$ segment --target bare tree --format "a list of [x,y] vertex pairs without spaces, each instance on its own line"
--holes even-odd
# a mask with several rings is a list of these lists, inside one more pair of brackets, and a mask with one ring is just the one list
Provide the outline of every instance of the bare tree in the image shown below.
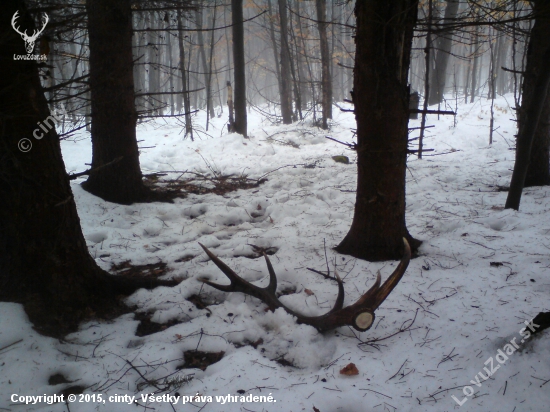
[[332,81],[330,71],[331,61],[331,57],[329,53],[329,49],[327,36],[326,9],[326,0],[316,0],[317,19],[317,23],[320,39],[322,78],[321,82],[322,96],[322,128],[326,130],[328,127],[327,119],[332,119]]
[[[51,117],[40,81],[36,61],[13,60],[13,54],[21,54],[22,40],[9,25],[1,25],[0,30],[0,107],[2,122],[0,137],[0,193],[2,200],[0,208],[0,299],[23,303],[28,316],[37,329],[44,333],[60,336],[76,327],[80,321],[94,313],[98,316],[106,316],[117,307],[121,308],[117,295],[131,293],[139,287],[153,287],[160,284],[173,286],[174,282],[149,279],[131,279],[110,275],[98,267],[88,252],[61,153],[59,137],[53,127],[38,140],[32,136],[37,123],[51,121]],[[22,0],[6,0],[0,9],[0,19],[8,22],[17,10],[21,16],[21,25],[32,30],[33,22]],[[25,142],[34,144],[31,149]]]
[[139,160],[139,154],[135,131],[137,116],[134,101],[131,0],[87,0],[86,7],[88,14],[88,25],[90,52],[90,77],[92,124],[92,143],[93,149],[92,168],[98,168],[109,163],[110,167],[104,167],[91,174],[83,186],[87,191],[104,199],[115,203],[128,204],[149,199],[150,192],[143,183]]
[[280,74],[281,78],[281,112],[284,124],[288,124],[292,123],[292,105],[291,82],[290,57],[290,53],[288,35],[287,6],[287,0],[278,0],[279,13],[280,19],[280,42],[281,70]]
[[405,216],[405,178],[408,136],[409,100],[408,74],[413,34],[417,14],[418,0],[396,0],[390,1],[366,0],[356,2],[355,8],[356,24],[355,42],[356,46],[353,98],[357,128],[358,182],[353,222],[347,235],[336,248],[338,252],[369,260],[397,259],[403,255],[403,238],[407,239],[414,251],[421,242],[412,238],[406,227]]
[[[524,74],[522,101],[518,114],[519,126],[520,131],[530,120],[527,111],[531,102],[541,91],[536,88],[537,77],[544,69],[544,53],[550,46],[550,4],[542,1],[534,1],[534,11],[535,22],[532,29],[526,59],[526,68]],[[535,133],[524,186],[538,186],[550,184],[549,158],[550,138],[550,96],[547,95]]]
[[235,116],[234,131],[246,137],[247,133],[246,93],[245,66],[244,39],[243,8],[243,0],[232,0],[231,5],[232,5],[233,43],[234,79],[235,86],[234,89],[234,100]]
[[185,116],[185,136],[189,135],[192,141],[193,139],[193,131],[191,117],[191,108],[188,90],[188,72],[186,66],[183,25],[182,21],[183,17],[180,8],[177,11],[178,44],[179,50],[179,64],[181,76],[181,80],[182,88],[181,92],[183,100]]
[[[431,68],[432,72],[430,76],[432,80],[432,84],[428,101],[430,105],[436,104],[442,102],[447,76],[447,69],[453,41],[453,29],[439,30],[438,36],[434,41],[435,51],[434,49],[435,65]],[[456,18],[459,5],[459,0],[448,0],[445,9],[444,19],[442,25],[452,23]]]

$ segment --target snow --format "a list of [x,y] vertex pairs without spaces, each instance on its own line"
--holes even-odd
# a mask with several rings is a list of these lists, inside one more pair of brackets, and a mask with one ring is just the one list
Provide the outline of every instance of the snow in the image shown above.
[[[310,326],[297,324],[293,317],[280,309],[270,313],[260,301],[239,293],[225,294],[197,281],[204,277],[223,284],[228,282],[197,244],[203,243],[246,280],[267,286],[267,270],[263,259],[250,259],[254,245],[278,250],[270,257],[278,277],[279,289],[295,289],[280,300],[303,314],[323,314],[332,307],[337,293],[336,283],[306,269],[326,270],[325,251],[331,268],[345,278],[346,304],[351,304],[374,283],[378,269],[385,280],[398,262],[369,263],[335,253],[332,249],[345,235],[351,223],[355,198],[356,170],[354,152],[332,141],[309,121],[285,126],[272,124],[253,111],[249,113],[250,139],[224,132],[225,117],[213,119],[208,134],[197,135],[194,142],[182,137],[182,126],[170,119],[139,125],[142,172],[173,171],[246,175],[252,178],[266,177],[268,181],[256,188],[219,195],[192,195],[171,204],[157,203],[125,206],[108,203],[83,191],[76,180],[72,185],[89,251],[103,269],[128,260],[137,265],[164,261],[171,270],[167,276],[184,279],[177,287],[138,291],[125,300],[158,323],[179,322],[157,333],[141,337],[134,335],[139,321],[130,313],[110,322],[90,321],[61,341],[36,334],[20,305],[0,302],[0,410],[24,411],[136,411],[124,395],[135,396],[141,410],[170,411],[314,411],[328,412],[339,411],[539,411],[547,409],[550,356],[547,331],[527,339],[519,333],[538,312],[550,310],[548,187],[526,188],[519,212],[503,209],[506,194],[497,188],[509,185],[514,158],[514,116],[509,95],[495,100],[495,142],[488,144],[490,100],[459,106],[455,126],[453,116],[429,116],[425,147],[436,149],[420,160],[410,155],[407,176],[407,223],[411,234],[424,242],[399,285],[377,311],[374,326],[363,334],[346,327],[322,335]],[[86,387],[85,394],[103,394],[102,402],[86,402],[26,405],[9,399],[14,395],[54,395],[72,384]],[[68,173],[85,170],[91,159],[90,137],[83,133],[61,144]],[[224,353],[222,360],[202,369],[176,369],[187,350]],[[353,114],[336,111],[329,136],[352,143]],[[144,402],[140,395],[163,394],[158,388],[166,388],[171,395],[213,397],[211,402]],[[202,310],[186,299],[198,294],[214,304]],[[338,372],[351,362],[358,367],[359,375],[346,377]],[[60,372],[72,383],[48,385],[49,377]],[[478,373],[490,368],[489,358],[493,358],[494,375],[485,381]],[[346,155],[353,161],[349,165],[333,162],[334,155]],[[263,402],[240,401],[249,394],[266,397]],[[498,361],[499,350],[511,353],[501,366]],[[204,124],[205,113],[195,116],[195,124]],[[283,358],[295,367],[276,363]],[[512,339],[520,349],[507,345]],[[170,173],[172,179],[183,173]]]

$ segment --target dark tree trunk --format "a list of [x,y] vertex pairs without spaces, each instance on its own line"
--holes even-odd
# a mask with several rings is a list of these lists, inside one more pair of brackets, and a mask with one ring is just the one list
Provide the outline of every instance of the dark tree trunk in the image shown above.
[[[53,126],[41,136],[42,130],[37,128],[38,123],[49,125],[53,124],[39,79],[36,62],[12,59],[14,54],[21,54],[22,40],[9,25],[1,25],[0,30],[0,110],[2,114],[2,127],[0,131],[0,225],[0,299],[23,303],[30,319],[38,329],[47,334],[59,336],[75,328],[79,321],[94,314],[103,315],[117,303],[116,296],[121,293],[129,293],[148,282],[125,283],[123,278],[110,276],[98,267],[88,252],[61,153],[59,138]],[[18,9],[21,16],[20,23],[32,32],[33,24],[21,0],[7,0],[0,9],[0,20],[6,22]],[[33,144],[31,150],[24,152],[29,143]]]
[[181,9],[178,8],[177,13],[178,39],[179,54],[180,56],[179,64],[182,81],[182,93],[185,115],[185,136],[189,135],[192,141],[193,139],[193,131],[191,117],[191,108],[188,90],[188,74],[186,68],[186,64],[184,42],[184,35],[182,21],[183,16],[182,15]]
[[516,146],[516,158],[509,191],[505,207],[519,210],[521,196],[525,180],[534,138],[545,103],[547,99],[547,93],[550,82],[550,46],[544,53],[539,69],[540,70],[535,83],[534,92],[529,105],[523,116],[523,121],[519,129]]
[[243,0],[232,0],[232,22],[233,26],[232,30],[233,38],[234,81],[234,100],[235,116],[234,131],[246,137],[247,133],[246,93],[245,66],[244,40],[243,9]]
[[122,156],[121,160],[90,175],[83,188],[93,194],[111,202],[126,204],[146,200],[149,193],[142,181],[135,127],[137,118],[134,101],[132,38],[131,0],[87,0],[88,24],[90,55],[90,78],[92,121],[92,144],[93,148],[92,169],[111,162]]
[[[440,32],[434,43],[435,49],[435,67],[433,67],[430,77],[432,80],[431,92],[428,101],[430,105],[437,104],[443,101],[443,97],[447,75],[447,68],[452,46],[452,40],[453,34],[452,30],[448,30]],[[443,24],[452,24],[457,14],[459,4],[459,0],[448,0],[445,11]]]
[[[534,6],[535,22],[531,33],[527,55],[523,86],[522,101],[518,115],[520,131],[528,120],[527,111],[536,93],[541,92],[535,88],[537,79],[543,69],[543,57],[545,52],[550,46],[550,7],[547,2],[535,1]],[[547,96],[542,109],[541,117],[535,132],[524,187],[550,185],[549,158],[550,132],[550,97]]]
[[335,250],[360,258],[375,261],[400,258],[404,252],[402,238],[406,237],[414,251],[421,243],[411,237],[406,227],[405,216],[405,178],[408,134],[409,100],[408,74],[414,26],[416,21],[418,0],[381,1],[377,0],[356,1],[355,11],[356,21],[356,49],[353,98],[357,127],[358,182],[354,217],[350,230]]
[[292,124],[292,103],[291,82],[290,59],[290,52],[288,38],[288,31],[287,12],[286,8],[287,4],[287,0],[278,0],[279,13],[280,19],[280,34],[281,38],[280,42],[281,54],[281,112],[284,124]]
[[320,38],[321,61],[322,71],[322,79],[321,83],[322,87],[322,128],[326,130],[328,127],[327,119],[332,119],[332,83],[330,71],[331,59],[330,55],[326,30],[326,0],[316,0],[317,18],[318,22],[317,22]]

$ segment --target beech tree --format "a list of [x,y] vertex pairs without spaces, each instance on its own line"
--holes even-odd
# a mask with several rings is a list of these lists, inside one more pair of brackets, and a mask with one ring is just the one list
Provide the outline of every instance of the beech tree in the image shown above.
[[[24,304],[26,312],[37,329],[48,334],[59,336],[75,328],[82,319],[95,315],[103,316],[112,313],[114,308],[123,306],[116,300],[119,294],[129,294],[139,287],[152,287],[160,284],[173,285],[172,281],[155,281],[147,279],[128,279],[118,276],[112,276],[98,267],[88,252],[61,153],[59,138],[53,127],[39,140],[32,135],[39,122],[43,122],[51,115],[40,82],[36,60],[14,60],[13,54],[22,54],[23,44],[20,36],[7,24],[1,24],[0,29],[0,110],[2,114],[0,133],[0,195],[3,200],[0,205],[0,299]],[[34,23],[22,0],[6,0],[0,9],[0,21],[9,22],[15,12],[19,11],[19,25],[30,33],[34,28]]]
[[418,8],[418,0],[367,0],[355,2],[356,25],[355,41],[356,51],[354,74],[354,85],[352,95],[357,126],[358,181],[354,215],[350,231],[336,248],[338,252],[373,261],[401,258],[403,254],[403,238],[407,239],[413,251],[417,249],[420,242],[412,238],[406,227],[405,216],[405,179],[408,137],[409,95],[408,75],[413,34]]

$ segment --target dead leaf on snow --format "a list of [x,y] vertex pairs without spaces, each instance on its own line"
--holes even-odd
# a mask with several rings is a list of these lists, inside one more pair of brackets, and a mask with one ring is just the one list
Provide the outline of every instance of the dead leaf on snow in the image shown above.
[[357,368],[354,363],[351,363],[347,365],[342,369],[340,370],[340,374],[350,376],[354,376],[359,374],[359,372]]

